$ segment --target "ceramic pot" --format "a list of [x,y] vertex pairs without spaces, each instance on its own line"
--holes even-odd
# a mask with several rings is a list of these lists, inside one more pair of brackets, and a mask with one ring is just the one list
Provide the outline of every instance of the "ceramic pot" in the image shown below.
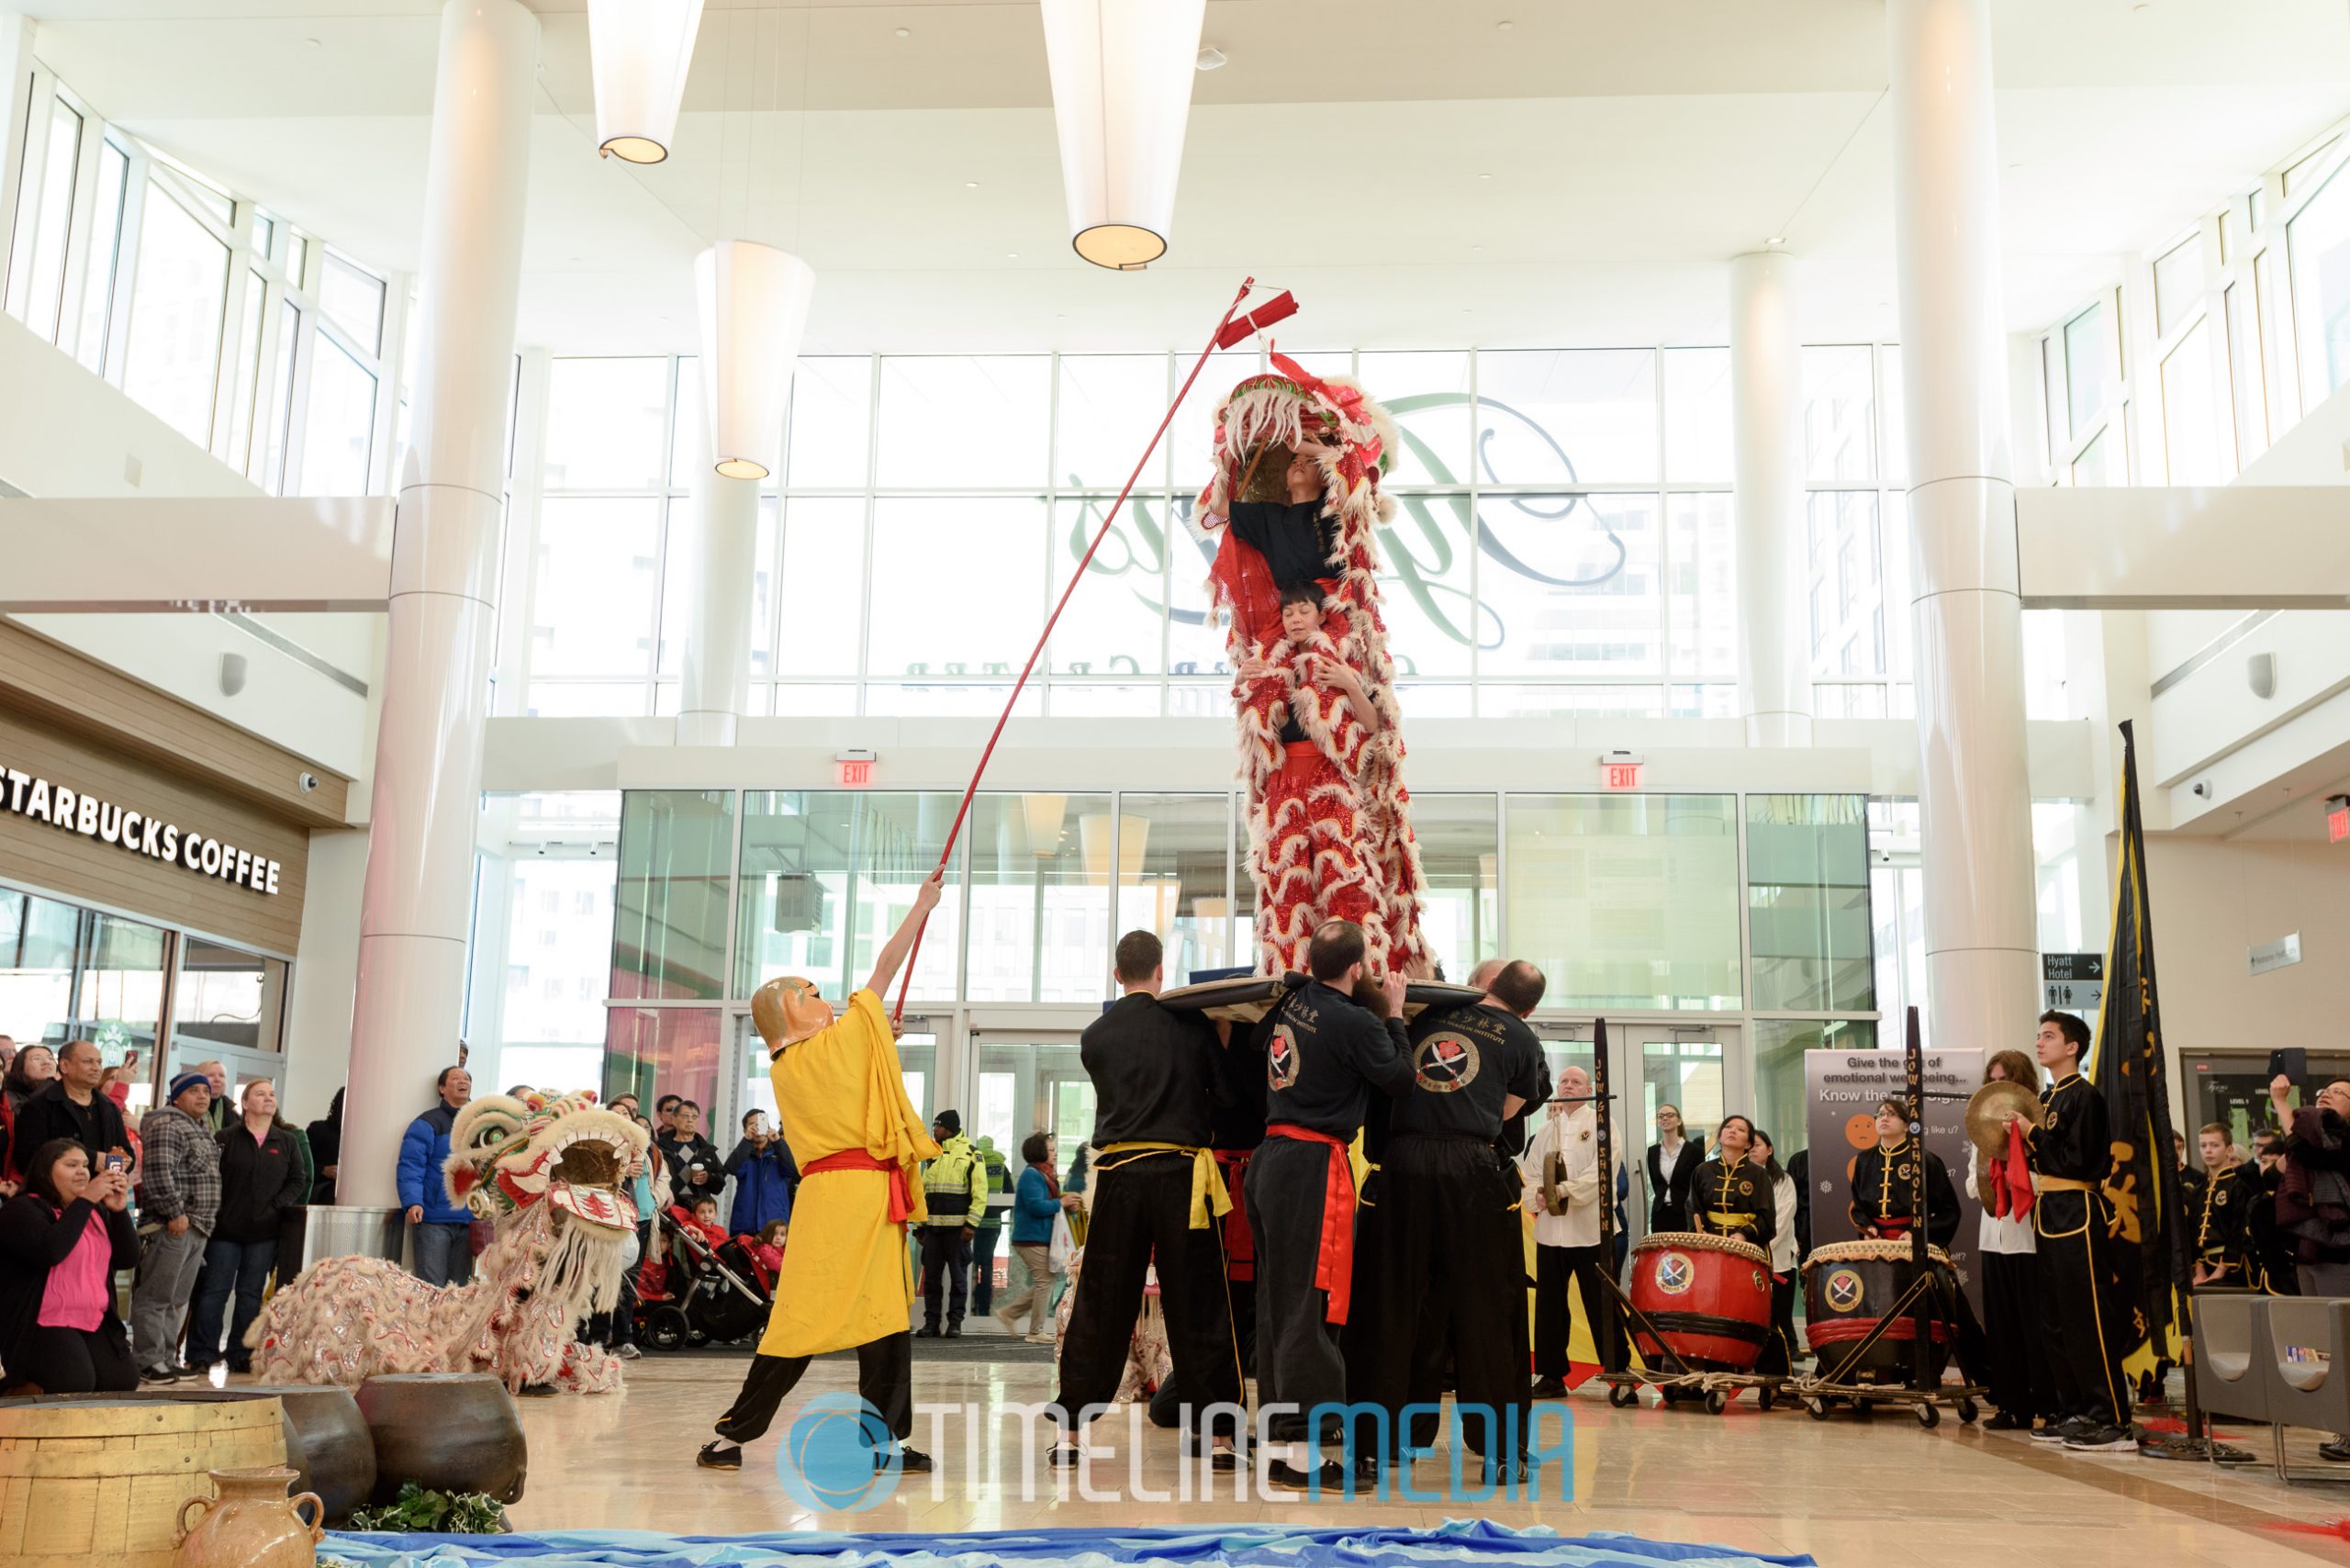
[[[322,1538],[324,1508],[316,1494],[305,1493],[289,1499],[285,1492],[297,1473],[287,1467],[209,1471],[216,1495],[190,1497],[180,1506],[173,1568],[315,1568],[318,1544]],[[311,1505],[311,1517],[305,1521],[300,1511],[304,1502]],[[202,1509],[198,1521],[190,1526],[190,1512]]]
[[435,1372],[378,1375],[364,1382],[357,1404],[373,1437],[376,1472],[374,1496],[384,1503],[395,1499],[403,1483],[412,1480],[430,1491],[482,1493],[508,1505],[521,1498],[527,1466],[527,1446],[511,1397],[497,1377],[482,1373]]

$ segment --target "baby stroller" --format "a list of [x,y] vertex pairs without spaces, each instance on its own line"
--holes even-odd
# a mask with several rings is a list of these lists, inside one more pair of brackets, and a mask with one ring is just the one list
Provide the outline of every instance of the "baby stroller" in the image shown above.
[[673,1210],[658,1216],[666,1243],[666,1264],[648,1264],[638,1273],[635,1320],[638,1340],[651,1350],[670,1351],[711,1342],[731,1343],[763,1328],[771,1299],[743,1238],[735,1238],[715,1247],[693,1226],[680,1221]]

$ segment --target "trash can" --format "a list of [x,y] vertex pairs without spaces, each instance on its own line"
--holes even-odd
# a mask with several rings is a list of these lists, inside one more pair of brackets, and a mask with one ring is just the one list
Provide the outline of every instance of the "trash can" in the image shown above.
[[303,1261],[305,1268],[324,1258],[353,1255],[378,1258],[398,1263],[403,1262],[406,1241],[404,1212],[401,1208],[355,1205],[308,1205],[306,1209],[305,1241]]

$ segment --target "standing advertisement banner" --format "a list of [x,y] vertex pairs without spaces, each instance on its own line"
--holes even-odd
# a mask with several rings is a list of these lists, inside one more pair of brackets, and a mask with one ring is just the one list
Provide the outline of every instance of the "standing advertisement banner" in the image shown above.
[[[1881,1098],[1905,1096],[1904,1054],[1897,1049],[1852,1051],[1818,1049],[1805,1052],[1807,1146],[1811,1151],[1811,1240],[1814,1248],[1859,1238],[1850,1216],[1852,1165],[1858,1153],[1875,1144],[1874,1106]],[[1980,1083],[1985,1059],[1981,1049],[1928,1050],[1924,1055],[1926,1099],[1923,1116],[1925,1147],[1943,1161],[1959,1199],[1961,1216],[1958,1231],[1946,1249],[1972,1304],[1981,1312],[1981,1289],[1975,1256],[1979,1233],[1980,1200],[1966,1181],[1969,1148],[1963,1125],[1965,1102]]]

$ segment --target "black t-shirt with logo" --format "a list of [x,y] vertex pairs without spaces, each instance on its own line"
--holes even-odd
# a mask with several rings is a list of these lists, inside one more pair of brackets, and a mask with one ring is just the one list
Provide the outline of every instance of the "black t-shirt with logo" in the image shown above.
[[1458,1133],[1494,1140],[1504,1131],[1504,1097],[1514,1093],[1531,1105],[1544,1096],[1545,1062],[1539,1040],[1523,1020],[1503,1009],[1478,1002],[1445,1009],[1428,1008],[1415,1020],[1409,1035],[1414,1089],[1392,1109],[1393,1133]]
[[1393,1097],[1409,1092],[1413,1081],[1407,1036],[1401,1020],[1381,1021],[1340,991],[1315,980],[1292,991],[1260,1021],[1252,1048],[1262,1048],[1267,1084],[1266,1114],[1269,1123],[1287,1123],[1349,1141],[1362,1126],[1371,1087]]

